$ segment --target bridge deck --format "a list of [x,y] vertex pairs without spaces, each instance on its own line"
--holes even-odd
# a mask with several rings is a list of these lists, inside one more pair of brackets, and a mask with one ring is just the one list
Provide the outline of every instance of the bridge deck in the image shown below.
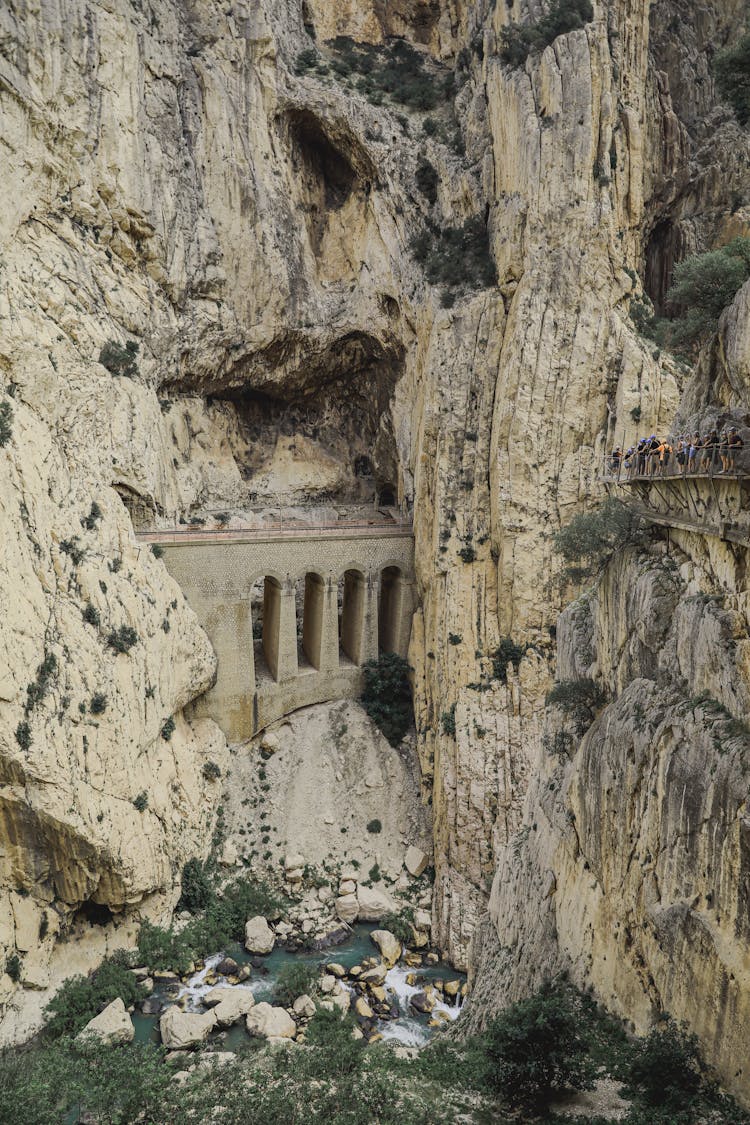
[[217,543],[270,542],[278,540],[306,538],[313,539],[338,539],[372,537],[411,537],[413,533],[412,524],[407,522],[379,521],[370,520],[361,522],[343,521],[327,524],[307,524],[301,521],[288,521],[256,527],[252,526],[217,528],[191,527],[140,531],[135,534],[138,542],[178,546],[183,543]]

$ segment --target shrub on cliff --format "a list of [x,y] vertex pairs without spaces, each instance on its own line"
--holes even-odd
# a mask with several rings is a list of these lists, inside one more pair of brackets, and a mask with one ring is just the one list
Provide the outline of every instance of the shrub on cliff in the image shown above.
[[362,703],[368,714],[392,745],[396,746],[400,743],[410,726],[413,714],[411,689],[408,678],[409,668],[407,661],[396,653],[384,653],[376,660],[367,662],[363,667],[364,681]]
[[414,259],[423,266],[426,278],[432,284],[445,286],[450,293],[460,288],[479,289],[495,285],[497,280],[495,265],[491,255],[486,224],[480,216],[469,217],[461,226],[430,227],[414,238],[411,244],[411,249]]
[[588,1054],[588,1045],[582,1034],[581,1021],[569,998],[563,991],[546,985],[534,996],[507,1009],[488,1026],[483,1038],[483,1048],[487,1065],[487,1083],[511,1103],[537,1111],[544,1109],[557,1094],[571,1090],[585,1090],[593,1087],[595,1068]]
[[213,888],[204,864],[197,858],[192,858],[183,867],[181,885],[181,896],[177,905],[177,910],[188,910],[191,914],[195,914],[206,909],[213,899]]
[[599,508],[578,514],[565,526],[555,533],[553,540],[554,547],[564,560],[563,576],[570,581],[578,581],[598,574],[614,554],[626,546],[640,541],[643,530],[643,522],[628,506],[613,498],[608,498]]
[[12,436],[12,432],[13,410],[11,404],[7,401],[3,401],[0,405],[0,447],[6,446]]
[[529,54],[541,51],[555,40],[558,36],[581,28],[595,16],[590,0],[555,0],[548,13],[536,22],[524,25],[514,24],[509,25],[502,29],[500,54],[502,61],[514,67],[519,67],[524,64]]
[[712,66],[719,94],[732,105],[739,122],[744,125],[750,122],[750,34],[746,34],[736,44],[716,54]]
[[136,362],[136,357],[140,346],[135,341],[129,341],[123,346],[111,338],[101,349],[99,355],[99,362],[112,374],[117,377],[123,376],[133,378],[138,374],[138,368]]

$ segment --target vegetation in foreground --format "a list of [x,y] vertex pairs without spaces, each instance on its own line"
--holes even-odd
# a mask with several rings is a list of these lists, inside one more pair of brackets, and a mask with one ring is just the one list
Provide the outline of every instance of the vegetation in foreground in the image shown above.
[[[414,1058],[400,1058],[383,1044],[366,1047],[352,1036],[354,1021],[338,1011],[319,1010],[308,1026],[305,1045],[266,1049],[253,1040],[230,1067],[212,1064],[210,1048],[171,1062],[154,1044],[108,1048],[76,1045],[69,1035],[33,1048],[8,1051],[0,1056],[0,1119],[4,1125],[57,1125],[85,1120],[110,1125],[174,1123],[194,1125],[209,1119],[217,1125],[275,1125],[282,1120],[293,1125],[436,1125],[440,1123],[583,1122],[583,1118],[556,1117],[550,1108],[560,1096],[591,1088],[599,1077],[610,1076],[619,1082],[630,1104],[625,1125],[748,1125],[750,1118],[719,1091],[703,1069],[695,1041],[667,1021],[642,1040],[629,1040],[618,1022],[602,1013],[590,999],[560,981],[505,1011],[481,1034],[464,1041],[443,1034]],[[587,1119],[601,1125],[604,1118]]]

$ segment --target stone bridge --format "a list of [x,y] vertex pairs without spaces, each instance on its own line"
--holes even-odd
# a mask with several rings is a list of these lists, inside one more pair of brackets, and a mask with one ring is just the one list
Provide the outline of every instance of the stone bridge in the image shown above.
[[359,695],[362,684],[362,665],[382,652],[407,653],[415,601],[413,539],[410,525],[371,521],[365,524],[267,529],[161,532],[139,534],[139,542],[160,544],[167,569],[180,585],[219,657],[216,684],[193,704],[193,714],[213,717],[231,742],[244,740],[287,713],[315,703]]

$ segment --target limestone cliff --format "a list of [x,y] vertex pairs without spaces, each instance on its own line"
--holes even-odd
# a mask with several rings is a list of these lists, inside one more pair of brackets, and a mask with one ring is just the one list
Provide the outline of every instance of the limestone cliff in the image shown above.
[[[597,466],[607,444],[634,436],[638,416],[654,428],[667,425],[677,407],[684,371],[635,331],[628,308],[645,287],[657,305],[675,258],[746,228],[748,208],[740,193],[748,140],[714,96],[708,57],[742,22],[739,0],[684,6],[675,0],[611,0],[595,4],[593,20],[512,69],[499,56],[502,27],[541,15],[542,3],[434,0],[329,4],[312,0],[166,0],[44,0],[33,8],[12,0],[0,9],[0,102],[5,208],[0,219],[0,373],[13,416],[13,437],[0,451],[3,524],[2,589],[8,593],[0,643],[11,654],[0,676],[0,756],[6,817],[3,886],[25,889],[41,911],[59,882],[68,913],[90,898],[114,910],[172,886],[172,872],[202,837],[213,805],[200,762],[222,754],[217,730],[184,722],[178,713],[212,678],[212,654],[161,563],[136,549],[130,522],[170,524],[205,509],[306,501],[349,503],[382,488],[413,514],[420,602],[411,646],[423,797],[433,805],[436,881],[435,934],[460,965],[486,906],[495,869],[516,852],[523,817],[530,832],[541,797],[542,703],[553,674],[555,620],[569,593],[553,581],[550,532],[598,491]],[[395,35],[415,45],[431,109],[397,103],[352,69],[350,40],[391,52]],[[439,283],[435,253],[470,218],[486,243],[498,284],[481,261],[462,284]],[[125,379],[97,361],[107,341],[138,343],[137,372]],[[514,914],[544,882],[529,858],[505,908]],[[517,670],[498,675],[493,655],[503,636],[530,647]],[[29,717],[27,689],[50,652],[57,663]],[[17,844],[20,809],[37,809],[33,847]],[[138,643],[119,655],[108,639],[121,625],[134,629]],[[90,701],[96,691],[107,696],[107,710],[92,719]],[[180,836],[168,805],[172,793],[186,823]],[[15,733],[27,721],[32,743],[24,749]],[[538,964],[560,953],[540,940]],[[171,740],[159,733],[172,714],[178,715]],[[518,932],[529,943],[545,916]],[[142,791],[150,796],[144,813],[131,804]],[[85,527],[95,500],[103,514]]]

